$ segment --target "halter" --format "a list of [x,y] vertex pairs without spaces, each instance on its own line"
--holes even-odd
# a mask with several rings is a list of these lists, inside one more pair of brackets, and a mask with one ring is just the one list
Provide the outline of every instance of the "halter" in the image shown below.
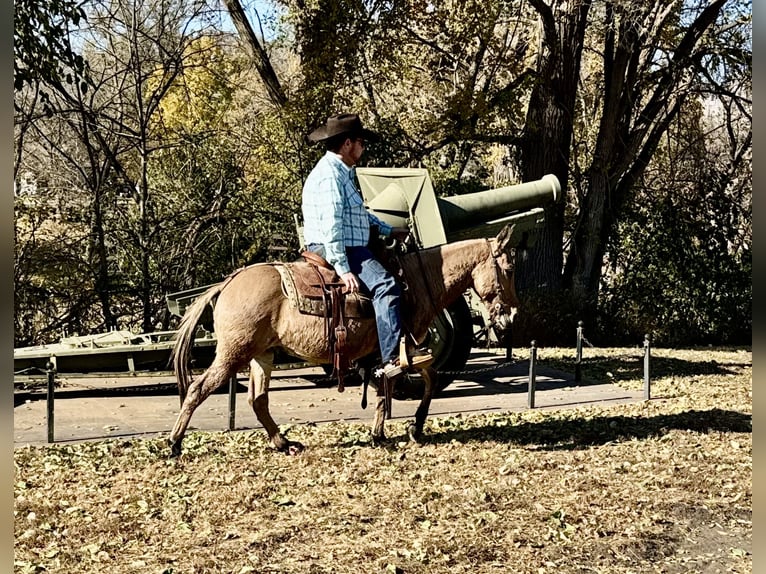
[[[511,315],[506,302],[507,298],[506,297],[507,294],[500,277],[500,267],[497,259],[503,254],[495,250],[494,250],[490,239],[485,238],[492,258],[495,277],[496,289],[496,293],[500,301],[494,305],[499,313],[496,315],[499,317],[505,316],[510,317]],[[492,324],[497,324],[498,322],[496,318],[491,317]]]

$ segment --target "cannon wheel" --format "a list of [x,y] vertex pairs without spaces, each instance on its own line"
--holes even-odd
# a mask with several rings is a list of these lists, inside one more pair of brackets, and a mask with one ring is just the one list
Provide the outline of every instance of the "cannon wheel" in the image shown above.
[[[455,371],[463,369],[470,355],[473,344],[473,326],[471,313],[468,304],[464,298],[460,297],[432,322],[422,346],[432,349],[435,358],[434,365],[438,373],[438,379],[435,394],[437,394],[453,382],[455,376],[447,374],[444,371]],[[421,399],[424,391],[422,378],[418,375],[411,375],[407,374],[395,384],[394,398],[402,400]]]

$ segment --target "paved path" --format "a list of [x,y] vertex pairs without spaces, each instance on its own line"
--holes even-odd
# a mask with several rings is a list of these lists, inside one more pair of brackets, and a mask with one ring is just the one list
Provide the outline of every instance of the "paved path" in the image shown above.
[[[179,404],[173,376],[136,377],[68,379],[56,393],[54,421],[54,438],[57,443],[143,435],[168,434],[175,420]],[[278,424],[341,421],[372,422],[375,390],[369,389],[367,410],[361,410],[361,386],[350,386],[341,394],[334,388],[322,387],[311,381],[325,375],[319,368],[274,372],[270,393],[271,412]],[[519,411],[527,409],[528,362],[501,367],[488,373],[472,374],[454,382],[431,402],[430,417],[467,413]],[[594,404],[615,404],[642,400],[641,391],[627,391],[611,384],[575,384],[572,375],[537,365],[535,409],[570,408]],[[19,394],[14,409],[14,446],[48,443],[45,394],[28,395]],[[228,393],[213,394],[194,412],[190,428],[217,431],[228,429],[229,419]],[[235,429],[261,429],[246,400],[245,379],[241,377],[235,411]],[[465,369],[475,369],[502,362],[502,357],[475,350]],[[394,400],[393,419],[412,418],[419,402]]]

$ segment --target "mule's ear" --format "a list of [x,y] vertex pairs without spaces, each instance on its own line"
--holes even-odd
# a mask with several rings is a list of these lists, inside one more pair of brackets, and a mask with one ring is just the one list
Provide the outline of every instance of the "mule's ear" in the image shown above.
[[514,236],[514,232],[515,226],[512,222],[503,227],[497,235],[495,239],[496,243],[496,248],[498,252],[502,252],[506,251]]

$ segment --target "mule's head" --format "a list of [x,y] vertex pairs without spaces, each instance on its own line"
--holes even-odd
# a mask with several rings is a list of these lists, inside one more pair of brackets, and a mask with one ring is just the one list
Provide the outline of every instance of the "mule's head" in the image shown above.
[[514,255],[510,245],[513,234],[513,226],[507,226],[494,238],[488,240],[488,254],[473,270],[473,285],[476,292],[489,312],[490,322],[501,330],[507,329],[511,324],[519,306],[519,301],[516,293],[514,275]]

